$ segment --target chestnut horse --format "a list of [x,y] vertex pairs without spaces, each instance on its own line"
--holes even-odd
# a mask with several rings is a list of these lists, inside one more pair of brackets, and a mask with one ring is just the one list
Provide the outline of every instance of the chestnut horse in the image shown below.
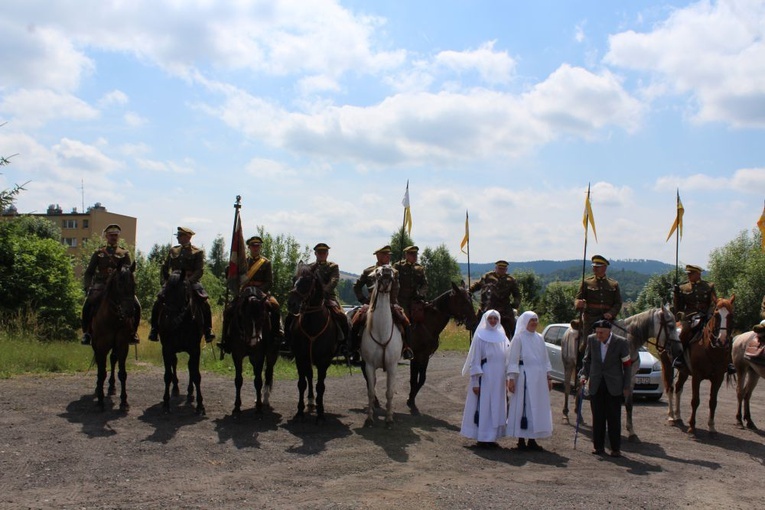
[[439,347],[439,336],[450,319],[455,319],[459,325],[463,323],[468,330],[472,330],[476,322],[476,315],[472,304],[472,300],[463,282],[460,286],[452,283],[452,288],[439,295],[431,302],[425,304],[423,321],[417,322],[412,318],[410,346],[414,355],[410,363],[410,391],[407,403],[413,414],[418,414],[418,410],[415,401],[417,394],[426,381],[426,374],[430,358]]
[[163,397],[163,409],[165,413],[170,413],[170,387],[173,386],[173,394],[178,394],[178,381],[176,373],[177,361],[177,352],[188,352],[189,385],[187,391],[187,404],[194,402],[194,389],[196,389],[196,415],[206,415],[201,389],[201,379],[200,364],[201,350],[200,343],[204,327],[202,310],[193,297],[194,292],[183,271],[174,271],[170,276],[165,286],[165,299],[158,320],[158,330],[162,348],[162,353],[165,370],[164,377],[165,389]]
[[[747,346],[752,345],[758,348],[760,340],[758,333],[750,331],[733,337],[732,354],[732,361],[736,369],[737,389],[737,409],[736,420],[739,427],[758,430],[751,417],[750,402],[753,391],[760,378],[765,378],[765,365],[758,356],[757,361],[750,361],[746,356]],[[744,412],[742,417],[742,403]]]
[[[278,355],[278,344],[272,333],[272,326],[270,320],[270,303],[267,295],[256,287],[246,287],[234,303],[231,321],[226,332],[235,369],[235,386],[236,390],[235,405],[232,415],[235,419],[241,417],[241,389],[243,382],[243,359],[248,357],[253,368],[256,397],[256,412],[261,413],[264,407],[270,407],[269,399],[273,383],[273,374]],[[262,378],[265,365],[265,386]]]
[[[126,362],[130,342],[134,335],[135,287],[134,273],[135,262],[129,267],[124,266],[111,272],[107,280],[102,298],[92,320],[92,339],[91,343],[97,368],[97,383],[96,388],[97,406],[104,411],[104,384],[107,375],[106,362],[107,355],[111,352],[112,375],[114,371],[114,366],[118,363],[118,377],[121,383],[120,404],[120,411],[129,411],[126,388],[127,371]],[[109,384],[109,395],[115,395],[113,374]]]
[[328,368],[338,351],[339,341],[338,325],[325,303],[323,286],[320,276],[307,265],[300,262],[297,269],[295,281],[288,300],[291,314],[296,307],[297,309],[291,320],[288,333],[290,337],[298,375],[299,402],[296,418],[303,418],[305,407],[304,394],[308,388],[308,405],[309,411],[314,407],[313,366],[317,368],[316,395],[315,407],[316,411],[316,424],[325,420],[324,407],[325,380]]
[[[691,417],[687,431],[688,435],[696,435],[696,414],[700,401],[699,393],[701,381],[710,380],[709,412],[708,425],[710,435],[715,436],[716,432],[714,422],[718,393],[726,373],[728,362],[728,346],[731,340],[733,328],[734,295],[730,299],[718,298],[712,317],[708,320],[701,333],[692,338],[684,353],[685,367],[678,369],[678,375],[673,388],[674,371],[670,354],[664,351],[661,356],[664,383],[668,394],[669,405],[668,420],[677,423],[682,423],[680,405],[683,387],[688,377],[692,377]],[[672,397],[672,390],[674,390],[674,403]]]

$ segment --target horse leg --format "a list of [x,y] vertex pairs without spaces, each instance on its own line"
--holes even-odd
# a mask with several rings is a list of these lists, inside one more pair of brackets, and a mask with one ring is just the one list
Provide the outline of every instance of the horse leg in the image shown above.
[[166,414],[170,412],[170,389],[173,379],[174,366],[177,356],[173,353],[169,347],[163,346],[163,357],[165,369],[164,378],[165,388],[163,398],[163,410]]
[[124,348],[124,352],[119,352],[118,369],[118,377],[121,383],[120,404],[120,411],[126,412],[129,411],[129,405],[127,397],[126,384],[127,377],[126,362],[129,346],[126,341]]
[[[173,358],[171,370],[172,380],[171,379],[172,387],[172,396],[180,396],[179,384],[179,380],[177,374],[177,354]],[[189,386],[191,386],[191,381],[189,381]]]
[[572,383],[571,380],[573,374],[571,368],[568,366],[564,366],[564,404],[562,412],[563,415],[562,419],[562,423],[570,424],[569,417],[569,397],[571,390]]
[[681,369],[678,373],[677,380],[674,386],[675,415],[675,424],[680,425],[684,422],[681,417],[681,401],[684,385],[689,376],[687,372]]
[[97,405],[100,410],[103,411],[105,407],[104,398],[105,400],[104,385],[107,376],[106,363],[106,352],[94,351],[97,368],[97,383],[95,392],[97,399]]
[[717,404],[717,401],[719,390],[722,384],[723,374],[721,374],[716,380],[711,382],[711,387],[709,401],[709,408],[708,429],[711,437],[717,437],[717,432],[715,428],[715,416]]
[[372,427],[374,424],[374,411],[376,399],[375,391],[376,379],[376,371],[372,364],[365,361],[365,366],[364,375],[367,382],[367,391],[368,399],[367,418],[365,421],[365,427]]
[[316,398],[316,425],[320,422],[325,422],[324,407],[325,380],[327,372],[328,366],[323,363],[319,366],[317,366]]
[[[362,359],[362,362],[360,366],[362,373],[363,376],[365,380],[365,385],[369,385],[369,379],[367,375],[365,361],[364,363]],[[381,407],[380,403],[378,399],[375,394],[374,399],[374,407],[378,409]]]
[[750,402],[753,391],[759,380],[759,375],[750,369],[749,368],[748,380],[744,394],[745,414],[746,428],[753,430],[757,430],[756,424],[752,421],[750,407]]
[[263,403],[266,408],[271,409],[270,400],[270,395],[273,388],[273,378],[274,368],[278,358],[278,347],[276,344],[274,348],[268,351],[265,356],[265,383],[263,399]]
[[393,426],[393,399],[395,391],[395,375],[397,367],[397,358],[394,356],[389,356],[392,362],[388,362],[386,378],[386,417],[385,422],[386,429],[391,429]]
[[296,355],[295,360],[298,371],[298,387],[299,395],[298,408],[295,417],[297,419],[303,419],[305,415],[304,411],[305,409],[305,405],[304,398],[307,385],[307,379],[305,365],[308,360],[303,360],[301,356]]
[[633,442],[639,441],[638,437],[634,431],[633,420],[632,421],[633,404],[634,398],[632,392],[625,398],[626,422],[626,428],[628,435],[628,441]]
[[662,367],[662,380],[665,392],[667,396],[668,407],[667,414],[667,421],[673,423],[677,420],[679,420],[679,414],[676,413],[674,397],[674,388],[673,384],[674,376],[674,369],[672,366],[672,361],[665,350],[660,356],[660,359]]
[[206,411],[203,402],[203,398],[201,390],[201,379],[200,364],[201,352],[198,346],[189,353],[188,369],[190,381],[189,386],[188,398],[187,403],[191,403],[193,400],[193,392],[194,386],[197,394],[196,399],[196,405],[195,414],[202,416],[206,415]]
[[424,385],[426,380],[426,376],[429,359],[423,362],[419,362],[414,359],[410,363],[410,392],[406,403],[413,415],[420,415],[419,410],[416,404],[416,397],[419,391]]
[[701,377],[692,377],[692,390],[691,411],[691,415],[687,432],[689,436],[695,436],[696,430],[696,415],[698,407],[700,403],[700,391]]
[[235,405],[232,414],[235,419],[238,419],[241,415],[241,390],[243,383],[242,369],[243,357],[241,354],[234,352],[232,357],[235,365]]
[[118,357],[115,351],[113,350],[110,355],[111,372],[110,373],[107,396],[112,396],[116,395],[115,366],[117,365]]
[[263,376],[262,372],[264,363],[264,357],[260,356],[250,355],[250,361],[253,367],[254,377],[254,387],[256,395],[256,404],[255,409],[257,414],[262,414],[263,410],[262,392],[263,386]]

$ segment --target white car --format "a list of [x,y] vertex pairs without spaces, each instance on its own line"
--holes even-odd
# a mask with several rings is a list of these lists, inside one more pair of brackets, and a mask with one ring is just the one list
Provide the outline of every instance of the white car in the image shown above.
[[[659,400],[663,393],[662,370],[660,361],[645,348],[641,346],[639,349],[640,367],[636,377],[633,393],[635,397],[642,397],[652,400]],[[548,354],[552,366],[551,377],[555,381],[563,384],[564,378],[563,364],[561,354],[561,343],[564,333],[570,324],[564,323],[549,324],[542,333],[545,341]]]

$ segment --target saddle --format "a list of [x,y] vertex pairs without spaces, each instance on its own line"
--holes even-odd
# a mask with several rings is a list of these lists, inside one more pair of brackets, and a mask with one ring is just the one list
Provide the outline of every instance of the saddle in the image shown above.
[[760,341],[756,338],[748,340],[745,350],[744,358],[754,363],[761,365],[765,365],[765,344],[758,342]]

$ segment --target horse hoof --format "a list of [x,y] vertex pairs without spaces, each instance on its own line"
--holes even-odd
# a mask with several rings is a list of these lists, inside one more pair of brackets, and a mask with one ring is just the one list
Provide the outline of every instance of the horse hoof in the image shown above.
[[640,441],[639,437],[635,434],[633,433],[628,436],[628,441],[631,443],[639,443]]
[[757,426],[752,422],[748,422],[746,428],[750,430],[758,430]]
[[200,406],[196,409],[196,415],[201,416],[206,416],[206,410],[204,407]]
[[393,428],[393,422],[391,421],[386,421],[385,425],[385,429],[390,430]]
[[311,404],[309,404],[308,403],[307,408],[308,413],[311,413],[315,411],[315,405]]
[[364,427],[368,428],[372,428],[374,425],[374,420],[370,418],[367,418],[364,423]]
[[180,392],[178,388],[174,388],[172,391],[172,395],[173,397],[177,397],[180,396]]
[[109,389],[107,393],[107,396],[115,396],[116,394],[116,390],[114,389]]
[[127,413],[128,412],[130,408],[129,404],[125,403],[121,403],[123,404],[120,404],[120,411],[123,412]]

